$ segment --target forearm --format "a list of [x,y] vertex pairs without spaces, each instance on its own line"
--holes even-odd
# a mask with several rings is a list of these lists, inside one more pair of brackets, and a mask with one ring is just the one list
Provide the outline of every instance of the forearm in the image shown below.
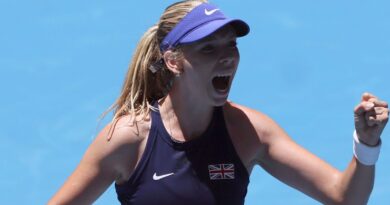
[[370,195],[373,188],[375,176],[375,165],[371,166],[367,166],[362,164],[354,157],[348,167],[341,176],[339,189],[341,196],[343,205],[349,204],[358,205],[363,204],[367,204]]

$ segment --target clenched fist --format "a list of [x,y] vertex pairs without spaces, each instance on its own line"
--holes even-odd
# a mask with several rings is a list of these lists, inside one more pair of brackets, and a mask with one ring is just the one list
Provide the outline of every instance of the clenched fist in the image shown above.
[[360,141],[370,146],[375,146],[379,144],[380,136],[388,121],[389,115],[388,103],[379,99],[375,96],[369,93],[364,93],[362,96],[361,102],[356,106],[354,110],[354,114],[355,128]]

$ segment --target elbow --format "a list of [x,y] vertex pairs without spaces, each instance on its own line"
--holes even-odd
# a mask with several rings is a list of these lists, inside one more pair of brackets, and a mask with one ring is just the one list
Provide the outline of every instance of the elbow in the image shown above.
[[330,205],[367,205],[371,192],[358,193],[354,192],[343,191],[339,190],[331,197],[327,203],[323,203],[325,204]]
[[362,200],[356,201],[356,200],[340,199],[336,199],[338,200],[333,200],[333,201],[329,203],[325,203],[325,204],[330,205],[367,205],[368,201],[369,200],[360,201]]
[[368,203],[369,198],[370,194],[347,194],[347,195],[336,201],[335,205],[367,205]]
[[330,199],[330,203],[326,203],[324,204],[339,205],[365,205],[369,202],[369,198],[373,189],[373,183],[368,183],[361,180],[351,180],[351,179],[346,182],[345,178],[339,176],[340,178],[337,182],[333,187],[332,191],[329,193],[332,193]]

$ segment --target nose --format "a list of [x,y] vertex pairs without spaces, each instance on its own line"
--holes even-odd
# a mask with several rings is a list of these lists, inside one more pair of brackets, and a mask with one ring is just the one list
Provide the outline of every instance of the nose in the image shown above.
[[220,58],[219,63],[225,65],[231,65],[234,61],[234,56],[230,55],[226,56],[224,56]]

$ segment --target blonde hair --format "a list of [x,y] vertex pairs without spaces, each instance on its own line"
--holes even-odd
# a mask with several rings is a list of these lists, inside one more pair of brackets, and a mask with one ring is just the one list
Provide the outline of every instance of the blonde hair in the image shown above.
[[[140,119],[147,119],[152,107],[151,103],[165,96],[170,90],[174,76],[172,72],[166,68],[163,62],[161,64],[161,69],[154,73],[149,68],[162,59],[162,54],[159,47],[164,38],[175,26],[179,21],[195,7],[203,3],[207,3],[207,0],[189,0],[177,2],[171,5],[166,8],[159,21],[157,24],[148,29],[142,37],[137,46],[129,67],[120,95],[112,106],[107,111],[103,113],[102,118],[111,111],[114,110],[113,122],[121,117],[130,114],[133,123],[138,120],[138,116],[143,117]],[[181,49],[176,49],[177,54],[179,55]]]

